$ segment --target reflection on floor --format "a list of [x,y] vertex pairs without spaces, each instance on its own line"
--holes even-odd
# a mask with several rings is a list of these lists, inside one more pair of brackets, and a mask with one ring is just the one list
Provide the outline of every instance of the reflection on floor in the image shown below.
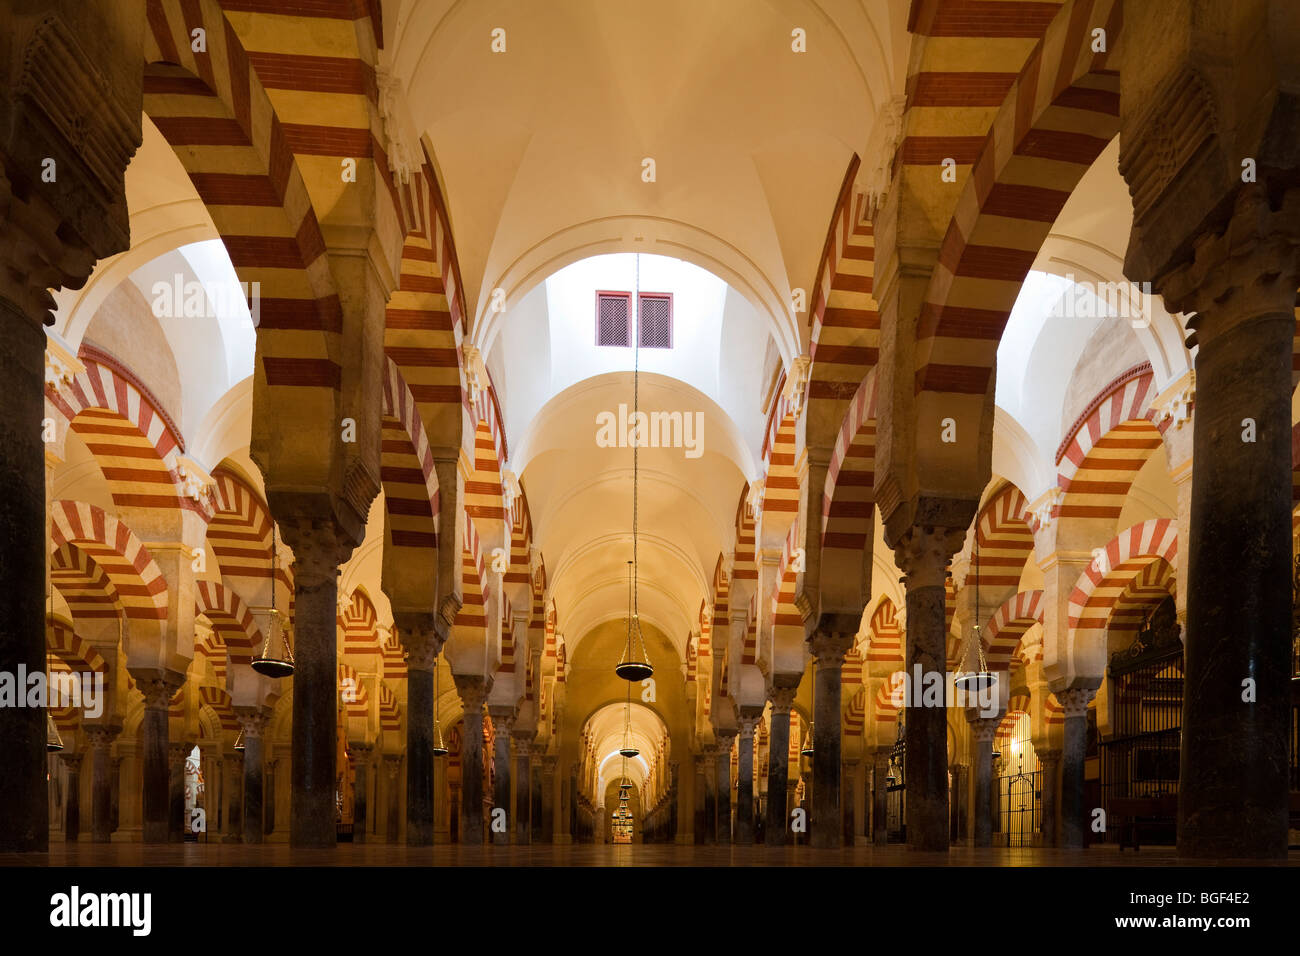
[[[803,847],[786,848],[649,845],[464,847],[449,845],[418,849],[386,844],[342,845],[330,850],[293,849],[284,844],[245,845],[233,844],[55,844],[47,854],[0,854],[0,866],[575,866],[979,866],[1020,867],[1053,866],[1115,867],[1197,865],[1176,857],[1172,847],[1147,847],[1136,853],[1105,845],[1082,851],[1029,848],[978,849],[956,846],[947,854],[912,852],[901,846],[878,848],[866,846],[834,850],[815,850]],[[1300,865],[1300,851],[1292,850],[1284,865]],[[1201,865],[1214,865],[1234,861],[1217,861]]]

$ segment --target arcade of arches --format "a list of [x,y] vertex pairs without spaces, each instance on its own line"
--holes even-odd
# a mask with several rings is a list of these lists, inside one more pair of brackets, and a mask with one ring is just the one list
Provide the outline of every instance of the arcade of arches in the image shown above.
[[[565,844],[1054,847],[1167,844],[1185,858],[1285,859],[1300,814],[1292,582],[1300,481],[1296,288],[1300,287],[1300,135],[1294,121],[1300,8],[1289,0],[1204,5],[1186,0],[665,0],[650,4],[425,0],[14,0],[0,8],[0,379],[0,851],[45,851],[58,843]],[[633,600],[654,677],[631,684],[616,676]],[[954,693],[954,673],[995,676],[978,701]],[[253,663],[289,653],[293,674],[271,677]],[[29,700],[30,677],[44,674],[49,699]],[[636,487],[636,588],[628,597]]]

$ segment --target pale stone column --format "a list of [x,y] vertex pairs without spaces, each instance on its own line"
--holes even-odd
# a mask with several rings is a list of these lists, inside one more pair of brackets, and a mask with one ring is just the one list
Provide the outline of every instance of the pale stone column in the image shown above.
[[64,751],[59,754],[67,772],[67,783],[64,804],[64,835],[66,843],[77,843],[80,835],[80,769],[84,754]]
[[244,734],[243,775],[242,836],[244,844],[261,844],[264,838],[264,732],[271,715],[260,707],[236,707],[235,712]]
[[789,758],[790,712],[796,693],[799,675],[788,676],[779,675],[769,692],[771,707],[765,840],[766,846],[786,845],[789,820],[786,810],[785,798]]
[[843,842],[843,821],[841,815],[841,733],[842,667],[846,654],[852,646],[854,634],[848,633],[836,634],[818,630],[811,639],[810,644],[815,659],[813,771],[813,808],[810,845],[821,848],[840,847]]
[[91,836],[92,842],[101,843],[110,842],[112,830],[111,812],[112,808],[112,789],[110,776],[111,762],[111,747],[121,729],[117,726],[105,725],[83,725],[92,755],[92,817]]
[[990,847],[992,842],[991,794],[992,780],[992,744],[1000,719],[978,717],[970,720],[973,755],[972,760],[974,771],[972,775],[974,791],[972,806],[972,838],[974,847]]
[[[946,645],[945,584],[946,568],[953,554],[961,548],[966,530],[926,526],[909,528],[895,549],[897,565],[905,572],[907,673],[913,682],[918,675],[946,675]],[[946,707],[925,706],[919,693],[912,693],[905,704],[907,845],[919,850],[945,851],[949,849],[947,728]]]
[[1054,692],[1064,712],[1064,728],[1061,775],[1061,813],[1059,845],[1066,848],[1082,848],[1084,844],[1085,809],[1083,805],[1084,771],[1087,729],[1087,708],[1095,693],[1095,689],[1079,687]]
[[754,841],[753,824],[754,805],[753,782],[754,773],[753,760],[754,732],[761,717],[761,709],[756,713],[752,712],[755,708],[743,708],[739,720],[740,724],[737,781],[736,845],[752,845]]
[[484,841],[483,796],[483,705],[489,689],[483,677],[475,675],[455,675],[455,683],[463,705],[461,817],[461,843],[472,846],[482,845]]
[[514,730],[511,735],[515,745],[515,827],[515,842],[520,845],[527,845],[531,843],[531,792],[532,788],[530,755],[534,734],[533,730]]
[[432,615],[402,615],[398,622],[398,632],[405,652],[408,672],[406,779],[406,845],[411,846],[429,846],[433,844],[434,770],[433,742],[434,732],[434,665],[442,644],[433,627]]
[[511,779],[510,741],[515,720],[515,708],[494,705],[487,708],[495,729],[494,748],[493,810],[502,809],[506,811],[507,819],[505,830],[500,832],[492,831],[491,842],[497,845],[506,845],[510,844]]
[[401,766],[401,756],[397,754],[383,754],[386,785],[386,841],[390,844],[395,844],[399,841],[400,831],[400,807],[398,782]]
[[302,518],[280,524],[284,539],[293,550],[295,599],[294,612],[295,670],[293,675],[290,845],[297,847],[332,847],[336,845],[337,657],[337,576],[339,567],[354,550],[344,531],[330,521]]
[[731,750],[737,734],[734,730],[715,730],[717,745],[715,760],[715,785],[717,796],[717,837],[720,845],[730,845],[733,841],[731,799]]
[[136,676],[137,687],[145,697],[144,713],[139,728],[139,742],[142,765],[142,839],[144,843],[165,843],[169,841],[170,826],[171,784],[168,749],[168,710],[170,701],[182,683],[173,675],[162,677],[141,674]]
[[357,741],[348,743],[348,750],[351,755],[354,769],[353,788],[353,844],[365,843],[367,838],[368,817],[369,767],[374,751],[373,743]]
[[1042,822],[1041,829],[1043,846],[1057,846],[1057,807],[1061,752],[1056,750],[1038,750],[1037,754],[1042,766],[1041,772],[1042,776],[1041,799]]
[[888,790],[887,778],[892,748],[877,748],[873,754],[873,788],[872,823],[873,843],[877,846],[886,846],[888,841],[887,808]]

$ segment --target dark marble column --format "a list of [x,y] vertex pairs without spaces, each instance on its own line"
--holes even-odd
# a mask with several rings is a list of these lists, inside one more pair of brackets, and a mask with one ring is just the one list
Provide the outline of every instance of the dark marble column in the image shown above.
[[[1157,284],[1172,309],[1195,316],[1187,322],[1196,343],[1190,543],[1187,572],[1187,617],[1179,799],[1178,854],[1194,858],[1286,859],[1288,824],[1288,736],[1291,722],[1290,663],[1292,611],[1292,441],[1291,418],[1296,291],[1300,270],[1300,188],[1267,190],[1264,181],[1240,189],[1224,233],[1196,238],[1194,261]],[[1275,123],[1290,124],[1287,174],[1277,182],[1293,185],[1297,164],[1293,115],[1276,113]],[[1070,795],[1071,754],[1068,744],[1063,757],[1062,834],[1074,838],[1065,805]]]
[[999,722],[999,718],[977,718],[970,721],[973,752],[973,817],[972,838],[974,847],[990,847],[992,842],[991,790],[992,784],[992,744]]
[[515,709],[492,706],[489,710],[495,732],[493,760],[493,812],[500,808],[506,812],[505,828],[499,832],[493,828],[491,835],[491,842],[496,845],[506,845],[510,844],[511,776],[510,743],[515,717]]
[[1095,693],[1094,689],[1080,687],[1054,692],[1064,712],[1064,729],[1061,774],[1061,813],[1059,846],[1066,848],[1082,848],[1084,844],[1084,828],[1087,824],[1083,798],[1088,705]]
[[168,748],[168,710],[170,701],[180,686],[178,681],[155,677],[137,676],[137,686],[145,696],[144,712],[139,728],[139,750],[142,767],[142,839],[144,843],[166,843],[170,839],[171,776]]
[[400,804],[398,783],[401,766],[401,756],[394,754],[384,754],[383,760],[386,782],[386,841],[391,844],[396,844],[399,839],[400,826],[399,813]]
[[780,846],[786,844],[789,824],[785,798],[789,767],[790,712],[796,693],[799,676],[778,675],[777,682],[769,689],[769,700],[771,704],[770,721],[765,845]]
[[110,765],[110,787],[111,799],[110,822],[110,831],[114,832],[118,829],[120,817],[120,795],[122,758],[118,756],[113,758]]
[[408,673],[408,692],[406,730],[406,845],[411,846],[432,846],[434,838],[434,707],[434,666],[442,644],[433,628],[432,615],[401,615],[397,622],[400,639],[406,654]]
[[168,837],[170,842],[183,842],[187,824],[185,812],[185,775],[187,760],[194,747],[193,743],[168,743]]
[[469,675],[455,675],[455,683],[463,705],[461,820],[461,842],[472,847],[484,844],[483,794],[483,705],[489,688],[483,676]]
[[535,743],[530,748],[531,761],[530,784],[530,842],[534,844],[545,842],[549,839],[546,834],[544,820],[545,816],[543,792],[544,785],[543,774],[543,761],[546,745]]
[[906,672],[912,684],[906,703],[905,720],[906,749],[904,777],[906,784],[906,825],[908,846],[918,850],[943,851],[949,850],[947,725],[946,706],[926,706],[918,681],[939,680],[946,687],[946,638],[945,589],[946,569],[952,555],[961,547],[966,530],[927,526],[910,527],[895,549],[896,564],[905,571],[906,607]]
[[703,754],[696,754],[693,759],[694,781],[693,844],[698,845],[704,845],[706,837],[707,791],[706,776],[708,769],[708,758]]
[[92,843],[110,843],[112,829],[112,790],[110,774],[112,760],[111,747],[121,728],[107,725],[83,725],[91,753],[92,793],[92,812],[91,835]]
[[754,841],[753,824],[754,805],[753,782],[753,761],[754,731],[761,717],[761,712],[749,715],[741,714],[738,750],[736,831],[735,842],[739,845],[752,845]]
[[269,759],[264,761],[264,833],[267,837],[274,832],[276,821],[276,776],[279,759]]
[[811,846],[823,848],[840,847],[843,842],[843,824],[840,805],[841,787],[841,670],[845,657],[853,642],[854,633],[831,633],[819,630],[812,636],[810,643],[815,662],[813,737],[813,818],[811,822]]
[[718,841],[717,824],[716,749],[713,745],[704,747],[702,775],[702,781],[704,796],[704,845],[716,845]]
[[264,776],[264,731],[271,715],[260,708],[250,707],[236,707],[235,711],[242,728],[244,739],[243,772],[242,837],[244,844],[261,844],[264,838]]
[[1054,750],[1038,750],[1037,755],[1041,763],[1041,784],[1042,846],[1057,846],[1057,803],[1061,753]]
[[65,751],[59,755],[66,768],[67,776],[64,805],[64,827],[65,843],[76,843],[80,836],[80,768],[85,754]]
[[353,844],[365,843],[367,838],[368,821],[369,768],[373,753],[373,745],[366,742],[349,742],[348,750],[353,762],[354,773],[353,778]]
[[293,550],[295,595],[294,616],[295,671],[293,675],[290,842],[293,847],[334,847],[337,841],[336,813],[337,689],[337,577],[339,565],[350,555],[353,547],[342,531],[329,521],[303,518],[280,523],[284,539]]
[[575,767],[570,773],[567,784],[568,824],[568,832],[571,842],[577,842],[578,803],[577,799],[578,793],[578,786]]
[[244,761],[243,752],[237,752],[225,758],[225,777],[224,786],[227,811],[224,823],[224,832],[223,843],[240,843],[243,837],[242,814],[243,765]]
[[515,823],[515,842],[520,845],[527,845],[531,843],[532,833],[531,808],[531,796],[533,788],[531,770],[531,751],[533,744],[534,730],[514,730],[511,735],[514,741],[515,755],[515,807],[514,811]]
[[717,837],[720,845],[729,845],[733,842],[731,802],[731,751],[736,735],[735,731],[725,732],[715,731],[717,746],[715,761],[715,788],[717,796]]
[[556,794],[555,787],[557,756],[547,755],[542,758],[541,782],[542,802],[542,830],[541,839],[543,843],[553,843],[555,834],[555,802]]
[[873,760],[872,824],[873,842],[875,846],[886,846],[888,841],[887,809],[888,791],[887,777],[891,752],[891,748],[879,748],[874,751]]
[[855,810],[854,799],[856,783],[856,776],[859,770],[857,761],[842,761],[841,799],[843,826],[843,844],[851,847],[855,845]]

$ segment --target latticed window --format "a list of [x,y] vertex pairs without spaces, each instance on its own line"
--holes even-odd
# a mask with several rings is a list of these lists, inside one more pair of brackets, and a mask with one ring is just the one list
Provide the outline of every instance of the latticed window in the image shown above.
[[640,297],[639,334],[639,345],[643,348],[672,348],[672,299],[670,294],[644,293]]
[[626,292],[609,292],[597,291],[596,296],[596,346],[605,346],[629,347],[632,343],[630,313],[631,294]]

